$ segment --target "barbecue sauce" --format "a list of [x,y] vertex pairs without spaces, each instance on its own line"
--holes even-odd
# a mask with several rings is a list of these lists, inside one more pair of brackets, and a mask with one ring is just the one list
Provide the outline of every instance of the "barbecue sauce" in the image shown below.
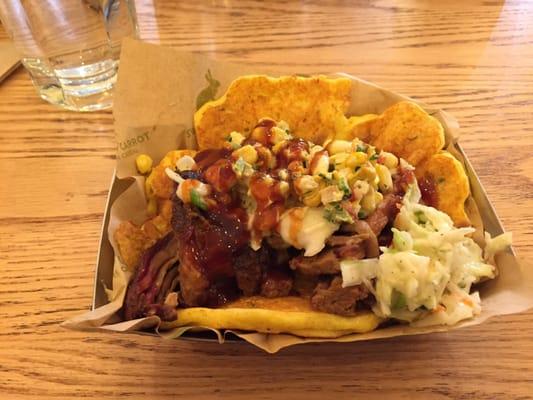
[[438,194],[436,188],[435,181],[430,177],[424,177],[418,181],[418,185],[421,193],[421,198],[424,204],[433,207],[437,207],[438,199]]

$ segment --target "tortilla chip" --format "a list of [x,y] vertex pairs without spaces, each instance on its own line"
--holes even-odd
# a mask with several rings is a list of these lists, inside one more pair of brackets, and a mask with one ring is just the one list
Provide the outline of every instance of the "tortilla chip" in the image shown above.
[[368,142],[370,141],[371,130],[372,124],[380,117],[375,114],[366,114],[359,116],[353,116],[349,118],[344,118],[339,124],[337,128],[337,133],[334,139],[353,140],[354,138],[358,138],[363,141]]
[[183,149],[185,150],[174,150],[167,153],[157,166],[152,169],[152,171],[145,181],[145,188],[148,199],[155,197],[162,199],[170,199],[173,194],[175,184],[166,174],[165,170],[167,167],[174,168],[177,160],[183,156],[188,155],[192,157],[196,154],[196,150]]
[[153,243],[153,241],[144,230],[129,221],[123,221],[114,232],[114,238],[117,244],[121,259],[128,269],[132,270],[135,268],[139,261],[143,252]]
[[437,201],[436,208],[448,214],[452,219],[456,226],[470,226],[470,221],[465,211],[465,202],[470,193],[468,177],[462,165],[453,155],[446,151],[441,151],[433,156],[424,163],[416,168],[415,172],[418,179],[428,178],[434,182],[437,195]]
[[333,79],[320,76],[310,78],[291,76],[277,78],[255,75],[237,78],[221,98],[206,103],[194,114],[194,125],[199,149],[220,148],[231,131],[239,132],[247,137],[261,118],[268,117],[278,121],[282,120],[287,122],[295,136],[320,144],[335,135],[336,121],[343,117],[349,106],[352,81],[346,78]]
[[372,122],[369,139],[370,143],[380,149],[391,152],[407,160],[411,165],[416,166],[433,155],[443,148],[445,141],[443,128],[439,121],[425,112],[422,108],[414,103],[406,101],[402,101],[390,107],[383,112],[378,119]]
[[202,326],[217,329],[231,329],[269,333],[290,333],[305,337],[337,337],[351,333],[363,333],[375,330],[382,320],[370,311],[362,311],[357,315],[348,317],[313,311],[310,307],[308,299],[296,297],[288,297],[271,299],[259,297],[252,297],[238,300],[224,308],[215,309],[195,307],[178,310],[178,317],[176,321],[161,324],[161,329],[169,329],[182,326]]

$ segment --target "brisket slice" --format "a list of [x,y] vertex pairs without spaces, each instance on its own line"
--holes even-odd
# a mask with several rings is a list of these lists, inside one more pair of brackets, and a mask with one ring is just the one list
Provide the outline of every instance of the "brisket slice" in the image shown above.
[[288,258],[287,251],[283,249],[275,251],[265,242],[259,250],[255,251],[246,244],[238,247],[229,254],[231,262],[231,275],[222,276],[213,278],[203,269],[198,261],[202,255],[196,254],[192,246],[187,245],[187,238],[194,235],[201,236],[205,232],[213,232],[215,222],[205,217],[194,209],[176,200],[174,204],[173,227],[175,232],[184,242],[180,256],[180,295],[183,303],[189,306],[202,306],[206,305],[215,307],[230,301],[240,293],[246,296],[250,296],[260,294],[266,297],[278,297],[288,295],[292,288],[293,280],[290,272],[287,267]]
[[260,294],[265,297],[272,298],[288,296],[293,286],[293,279],[288,271],[284,271],[280,269],[272,269],[265,272],[261,283],[261,287]]
[[378,205],[376,209],[366,220],[366,222],[374,233],[376,237],[379,237],[384,228],[393,222],[400,209],[403,197],[410,184],[415,182],[414,174],[412,170],[405,168],[400,168],[399,172],[394,177],[393,191],[385,195],[382,201]]
[[392,222],[398,213],[401,205],[402,199],[400,195],[390,193],[385,195],[382,201],[378,205],[375,211],[366,219],[366,223],[369,225],[375,236],[379,236],[381,232],[390,221]]
[[[176,268],[175,265],[177,261],[178,247],[179,243],[174,234],[170,233],[158,241],[143,254],[141,260],[140,264],[136,271],[134,276],[128,287],[123,308],[124,319],[129,320],[144,317],[144,316],[156,314],[165,319],[171,319],[175,318],[175,308],[168,307],[163,304],[164,299],[170,292],[174,290],[172,283]],[[165,279],[168,273],[172,278]]]
[[350,316],[355,314],[359,308],[357,303],[366,300],[369,296],[369,291],[364,285],[360,285],[344,288],[342,286],[342,278],[339,276],[333,278],[330,282],[322,282],[317,285],[311,298],[311,305],[314,310],[345,316]]
[[303,297],[310,297],[313,293],[315,288],[319,282],[319,275],[307,275],[302,273],[298,271],[294,271],[294,275],[293,290],[298,294]]
[[369,236],[357,234],[352,236],[334,235],[326,241],[327,247],[318,254],[310,257],[306,257],[302,254],[297,256],[290,260],[289,264],[292,269],[304,275],[321,275],[336,274],[340,272],[340,260],[345,259],[361,259],[365,257],[365,241]]
[[340,260],[349,258],[352,259],[361,259],[365,257],[365,248],[364,241],[367,239],[368,235],[362,234],[359,234],[350,236],[334,235],[327,239],[326,243],[333,248],[336,255]]
[[259,292],[263,274],[263,268],[269,263],[270,255],[265,246],[256,251],[247,246],[235,257],[233,265],[238,286],[245,296],[251,296]]
[[325,249],[315,256],[307,257],[303,256],[303,254],[295,257],[289,261],[290,268],[303,274],[308,275],[337,274],[336,273],[340,272],[340,265],[339,260],[335,253],[332,249]]
[[[185,249],[182,244],[179,255],[180,261],[179,281],[180,285],[180,297],[183,302],[190,306],[204,305],[208,301],[209,293],[209,282],[205,272],[201,269],[196,260],[196,256],[192,248]],[[172,226],[175,233],[181,242],[185,236],[191,235],[193,229],[205,229],[209,223],[205,218],[200,215],[188,205],[184,205],[181,201],[174,199],[173,204]]]

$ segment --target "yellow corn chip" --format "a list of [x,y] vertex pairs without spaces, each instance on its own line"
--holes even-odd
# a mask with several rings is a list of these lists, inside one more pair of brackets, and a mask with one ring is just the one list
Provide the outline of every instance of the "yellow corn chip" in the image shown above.
[[294,136],[309,140],[320,145],[328,138],[335,136],[335,122],[346,113],[350,100],[351,80],[346,78],[329,79],[323,76],[318,76],[309,78],[292,76],[273,78],[265,76],[246,76],[236,79],[221,98],[204,104],[194,115],[194,124],[199,149],[220,148],[227,137],[234,130],[247,137],[261,118],[268,117],[277,121],[283,120],[288,123]]
[[445,151],[442,151],[432,156],[415,170],[416,175],[419,180],[426,178],[434,183],[437,196],[436,208],[448,214],[457,226],[470,226],[470,221],[465,211],[465,202],[469,195],[469,184],[468,177],[461,163],[451,154]]
[[371,128],[373,123],[379,116],[375,114],[367,114],[359,116],[353,116],[348,118],[344,117],[343,119],[339,120],[339,124],[337,126],[337,133],[334,139],[352,140],[358,138],[366,142],[370,142]]
[[168,329],[183,326],[206,326],[217,329],[231,329],[253,331],[268,333],[290,333],[305,337],[337,337],[351,333],[362,333],[374,330],[382,320],[370,311],[362,311],[357,315],[348,317],[313,311],[310,307],[308,299],[296,297],[289,297],[270,299],[259,297],[253,297],[242,299],[230,304],[225,308],[215,309],[196,307],[178,310],[177,321],[162,323],[161,329]]
[[196,150],[185,149],[183,150],[174,150],[167,153],[157,166],[152,169],[152,171],[145,181],[145,189],[148,198],[157,197],[163,199],[170,199],[172,196],[174,188],[174,182],[166,175],[165,170],[168,167],[174,169],[177,160],[183,156],[188,155],[192,157],[196,154]]
[[422,161],[429,158],[443,148],[445,142],[443,128],[439,121],[425,112],[421,107],[412,102],[404,101],[396,104],[388,108],[376,120],[372,122],[369,141],[378,148],[387,151],[391,152],[403,158],[415,167]]

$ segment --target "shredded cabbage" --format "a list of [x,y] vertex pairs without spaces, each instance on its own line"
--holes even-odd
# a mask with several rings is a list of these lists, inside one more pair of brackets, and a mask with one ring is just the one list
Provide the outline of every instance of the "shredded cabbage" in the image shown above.
[[448,215],[432,207],[419,204],[420,196],[419,187],[415,184],[410,186],[404,198],[402,206],[394,224],[392,245],[388,247],[381,247],[382,253],[379,258],[364,260],[344,260],[340,263],[344,287],[364,283],[374,295],[376,300],[373,310],[377,315],[408,321],[417,326],[425,326],[437,324],[451,325],[480,313],[479,293],[470,293],[472,285],[486,278],[495,278],[495,269],[493,262],[494,255],[511,244],[510,234],[501,235],[493,239],[487,236],[487,245],[484,255],[481,248],[468,236],[476,230],[470,227],[466,228],[456,228]]

